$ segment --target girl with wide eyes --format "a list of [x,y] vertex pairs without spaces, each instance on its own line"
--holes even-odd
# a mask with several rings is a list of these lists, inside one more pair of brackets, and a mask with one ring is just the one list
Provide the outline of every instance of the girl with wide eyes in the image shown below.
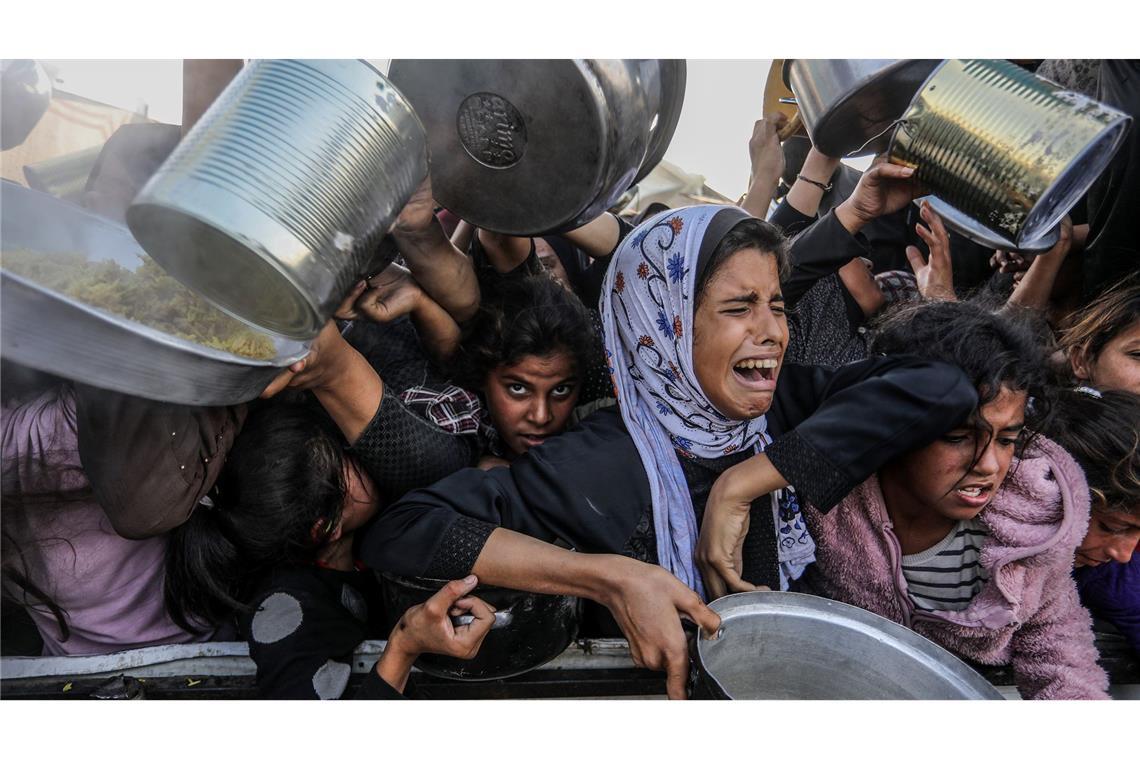
[[[736,589],[786,588],[812,560],[814,548],[796,501],[806,497],[828,507],[893,455],[936,439],[976,405],[976,392],[952,365],[903,357],[877,358],[834,369],[783,364],[789,337],[780,280],[788,246],[778,229],[734,207],[700,205],[655,214],[627,235],[609,262],[600,305],[606,354],[618,405],[593,413],[574,428],[532,449],[506,468],[461,471],[386,508],[369,528],[361,543],[365,564],[402,575],[450,578],[472,571],[487,583],[542,593],[569,593],[604,605],[628,639],[635,663],[667,672],[668,695],[683,698],[688,661],[681,616],[714,633],[720,620],[702,601]],[[804,233],[795,244],[857,246],[859,223],[911,202],[910,169],[880,163],[865,173],[855,198]],[[700,546],[711,529],[713,553],[704,555]]]
[[1092,505],[1088,529],[1075,554],[1074,573],[1082,601],[1096,617],[1112,623],[1128,640],[1133,650],[1140,654],[1140,563],[1136,553],[1140,540],[1140,396],[1121,391],[1099,392],[1086,386],[1062,392],[1047,433],[1068,451],[1081,466],[1088,481]]
[[464,327],[463,337],[454,359],[453,379],[458,385],[478,392],[482,407],[479,424],[480,437],[484,443],[480,466],[485,468],[505,464],[567,429],[576,408],[607,395],[610,390],[605,374],[603,353],[589,311],[575,295],[544,274],[502,279],[484,291],[482,306],[473,320]]
[[954,363],[965,371],[978,393],[978,406],[941,438],[893,458],[825,515],[808,505],[805,516],[817,544],[817,560],[805,576],[806,589],[866,609],[909,627],[970,661],[1011,666],[1020,692],[1024,698],[1105,698],[1108,680],[1098,665],[1088,612],[1080,605],[1071,572],[1073,553],[1082,540],[1089,513],[1089,487],[1079,465],[1059,444],[1033,432],[1048,414],[1048,376],[1044,354],[1032,330],[1007,315],[997,316],[971,303],[931,302],[897,312],[884,321],[872,349],[880,353],[913,355]]

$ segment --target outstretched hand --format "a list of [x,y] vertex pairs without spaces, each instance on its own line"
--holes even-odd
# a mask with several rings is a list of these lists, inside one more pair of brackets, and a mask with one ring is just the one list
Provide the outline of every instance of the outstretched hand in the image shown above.
[[407,268],[393,262],[380,273],[365,281],[359,282],[339,307],[335,315],[339,319],[356,319],[363,317],[379,323],[386,323],[413,312],[424,298],[424,293]]
[[429,229],[435,220],[435,209],[436,205],[432,195],[430,172],[407,202],[395,221],[392,231],[395,235],[420,233]]
[[922,297],[928,300],[956,300],[954,289],[949,236],[940,217],[932,208],[928,202],[923,202],[920,211],[921,218],[928,224],[930,228],[916,223],[916,232],[929,247],[929,260],[924,260],[921,251],[915,246],[907,246],[905,252],[911,267],[915,273],[918,288]]
[[[400,619],[390,635],[384,653],[377,665],[378,675],[402,693],[415,658],[424,653],[433,653],[465,659],[470,659],[476,656],[482,643],[495,621],[495,608],[477,597],[467,595],[478,583],[476,576],[470,575],[463,579],[451,581],[422,604],[409,608]],[[472,616],[471,622],[457,625],[451,618],[466,613]]]
[[615,590],[604,602],[621,628],[629,643],[631,656],[637,666],[666,672],[667,695],[671,699],[685,699],[689,671],[688,642],[681,624],[682,618],[696,623],[708,637],[715,635],[721,624],[720,617],[705,605],[696,593],[663,568],[623,557],[621,567],[612,579]]
[[913,177],[915,169],[886,162],[884,155],[880,155],[862,175],[852,195],[836,208],[836,215],[847,230],[853,234],[867,223],[877,218],[900,210],[922,194]]
[[302,390],[318,388],[328,383],[339,374],[339,361],[344,357],[345,353],[354,351],[343,338],[334,322],[330,319],[310,346],[309,354],[291,365],[280,373],[261,394],[259,398],[266,399],[271,398],[287,388]]
[[755,122],[753,132],[749,142],[752,184],[754,185],[759,181],[770,184],[774,187],[784,172],[785,159],[778,132],[787,122],[786,114],[775,112]]

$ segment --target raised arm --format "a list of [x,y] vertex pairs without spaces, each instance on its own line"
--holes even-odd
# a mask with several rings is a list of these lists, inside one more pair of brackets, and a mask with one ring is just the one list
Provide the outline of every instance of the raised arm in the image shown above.
[[764,452],[725,471],[715,483],[708,500],[698,548],[698,560],[711,590],[747,590],[742,580],[739,553],[747,529],[750,506],[755,499],[790,484],[803,499],[825,512],[893,457],[927,444],[963,420],[977,404],[977,393],[962,371],[952,365],[905,357],[887,357],[852,363],[836,370],[788,365],[782,371],[773,408],[768,414],[769,428],[781,432]]
[[393,262],[379,274],[357,285],[335,316],[340,319],[355,319],[364,317],[379,323],[387,323],[405,315],[409,315],[423,344],[438,361],[449,359],[459,345],[460,328],[451,315],[432,299],[415,280],[408,269]]
[[755,122],[753,132],[749,142],[749,150],[751,166],[749,187],[740,204],[741,208],[751,215],[761,219],[766,218],[770,204],[780,178],[784,170],[784,156],[778,133],[787,121],[787,117],[781,113],[775,113]]
[[478,308],[480,297],[478,282],[470,259],[453,245],[435,215],[429,176],[417,190],[401,212],[392,230],[392,234],[413,276],[427,294],[448,312],[456,322],[461,323],[472,317]]

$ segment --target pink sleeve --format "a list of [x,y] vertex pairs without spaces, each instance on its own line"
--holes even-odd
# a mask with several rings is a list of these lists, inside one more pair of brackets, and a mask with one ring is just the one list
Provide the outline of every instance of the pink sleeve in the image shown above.
[[77,494],[89,490],[90,485],[83,471],[78,452],[74,398],[70,387],[60,385],[17,407],[3,410],[0,414],[2,421],[2,494],[7,497],[57,496],[63,494]]
[[1015,681],[1022,696],[1029,699],[1107,699],[1108,677],[1097,663],[1098,658],[1089,612],[1080,604],[1075,583],[1067,568],[1050,568],[1040,570],[1051,574],[1043,590],[1043,603],[1037,613],[1014,634],[1012,661]]

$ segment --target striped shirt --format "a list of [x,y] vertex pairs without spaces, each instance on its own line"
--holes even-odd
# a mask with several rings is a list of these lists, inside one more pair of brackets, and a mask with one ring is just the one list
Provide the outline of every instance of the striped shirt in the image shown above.
[[930,611],[957,611],[965,609],[989,577],[980,563],[980,552],[983,541],[987,534],[983,526],[975,519],[958,523],[942,541],[923,552],[902,556],[902,571],[907,584],[909,597],[918,609]]

